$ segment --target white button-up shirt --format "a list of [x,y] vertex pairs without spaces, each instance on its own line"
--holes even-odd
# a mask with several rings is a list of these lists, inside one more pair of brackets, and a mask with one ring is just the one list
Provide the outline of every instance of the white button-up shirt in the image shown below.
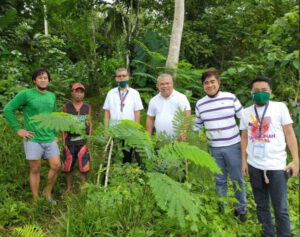
[[147,113],[148,116],[155,117],[155,128],[157,133],[164,131],[169,135],[171,136],[175,136],[176,135],[172,123],[174,116],[179,108],[183,111],[190,110],[191,110],[190,104],[186,96],[183,94],[175,90],[174,90],[168,98],[164,98],[160,93],[151,99],[149,105]]
[[135,116],[134,111],[138,111],[143,109],[143,105],[138,91],[132,88],[127,88],[128,92],[127,96],[123,102],[123,110],[121,107],[121,100],[119,92],[118,87],[111,89],[108,93],[105,100],[103,107],[104,110],[109,110],[110,112],[110,124],[114,123],[118,123],[121,120],[130,120],[135,121]]

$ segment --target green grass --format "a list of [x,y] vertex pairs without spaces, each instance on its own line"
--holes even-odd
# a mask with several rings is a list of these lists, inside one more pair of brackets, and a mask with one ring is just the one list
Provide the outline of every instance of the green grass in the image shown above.
[[[258,236],[261,228],[257,220],[255,206],[249,180],[245,177],[247,197],[247,223],[240,223],[233,213],[235,201],[231,184],[229,185],[228,198],[222,201],[228,202],[223,216],[218,213],[218,199],[215,194],[214,179],[208,170],[191,166],[189,170],[190,179],[186,187],[190,192],[199,209],[197,232],[191,232],[192,221],[188,215],[184,217],[187,225],[183,227],[179,225],[177,220],[170,217],[156,203],[150,188],[146,183],[147,179],[144,171],[133,165],[121,166],[120,153],[115,154],[109,182],[109,189],[105,192],[102,186],[95,184],[100,156],[97,150],[102,148],[95,146],[92,151],[92,169],[88,176],[87,184],[81,189],[79,182],[79,172],[75,171],[73,181],[75,193],[67,195],[63,194],[66,188],[64,173],[60,173],[53,191],[53,196],[59,200],[58,206],[53,206],[41,197],[36,207],[31,204],[31,195],[28,178],[29,172],[28,162],[25,160],[22,141],[5,123],[0,116],[1,165],[0,170],[0,236],[17,236],[14,228],[29,225],[39,226],[47,236],[221,236]],[[289,211],[291,222],[292,236],[297,236],[299,213],[299,181],[297,178],[288,180],[288,195]],[[41,190],[45,187],[48,168],[47,161],[43,161],[41,172]]]

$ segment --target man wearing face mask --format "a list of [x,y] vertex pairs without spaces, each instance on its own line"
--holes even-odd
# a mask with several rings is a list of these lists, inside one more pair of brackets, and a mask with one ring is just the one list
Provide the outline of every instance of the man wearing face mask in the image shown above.
[[[235,95],[231,93],[219,91],[220,83],[220,78],[217,70],[209,70],[204,72],[201,79],[206,96],[200,99],[197,103],[195,108],[196,118],[194,128],[194,130],[201,130],[202,126],[205,125],[206,135],[210,143],[212,155],[222,172],[222,174],[215,174],[216,184],[216,191],[219,196],[227,197],[227,178],[229,173],[233,186],[235,192],[235,196],[239,202],[235,208],[235,214],[242,222],[246,221],[246,197],[245,186],[241,169],[241,158],[240,135],[238,127],[236,123],[235,117],[240,118],[242,110],[241,104]],[[221,202],[220,207],[220,211],[223,212],[223,205]],[[240,189],[236,188],[237,184],[239,185]]]
[[[121,120],[131,120],[140,123],[140,111],[144,108],[138,91],[130,87],[129,87],[128,83],[130,78],[128,72],[126,68],[120,68],[116,70],[116,76],[115,78],[118,86],[110,90],[107,95],[103,106],[104,112],[104,120],[105,126],[117,124]],[[124,157],[123,159],[123,163],[132,161],[131,157],[134,149],[131,149],[130,152],[123,150]],[[140,160],[139,156],[135,151],[135,157],[140,165]],[[124,146],[124,140],[123,143]]]
[[[241,147],[242,151],[242,170],[245,176],[249,175],[255,201],[257,206],[257,216],[263,228],[263,236],[275,236],[275,232],[269,203],[271,198],[275,216],[277,236],[290,236],[290,223],[287,204],[287,180],[289,176],[296,177],[298,173],[298,147],[296,137],[292,125],[293,121],[285,104],[281,102],[270,101],[272,85],[270,79],[263,77],[255,77],[251,83],[251,93],[254,104],[244,110],[241,119],[240,128],[242,131]],[[287,159],[286,144],[287,144],[292,156],[292,161],[286,166]]]

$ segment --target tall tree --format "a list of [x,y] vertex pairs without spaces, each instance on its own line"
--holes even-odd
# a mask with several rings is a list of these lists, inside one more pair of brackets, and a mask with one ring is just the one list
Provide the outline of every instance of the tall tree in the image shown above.
[[177,68],[177,64],[179,59],[180,48],[182,35],[184,20],[184,0],[175,0],[174,18],[173,23],[171,36],[170,41],[169,51],[166,63],[166,67]]

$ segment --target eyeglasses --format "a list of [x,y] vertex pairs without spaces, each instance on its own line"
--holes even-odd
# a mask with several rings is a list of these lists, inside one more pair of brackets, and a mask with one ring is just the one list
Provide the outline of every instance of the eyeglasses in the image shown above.
[[129,75],[123,74],[125,75],[118,75],[115,77],[119,78],[123,77],[127,77]]

